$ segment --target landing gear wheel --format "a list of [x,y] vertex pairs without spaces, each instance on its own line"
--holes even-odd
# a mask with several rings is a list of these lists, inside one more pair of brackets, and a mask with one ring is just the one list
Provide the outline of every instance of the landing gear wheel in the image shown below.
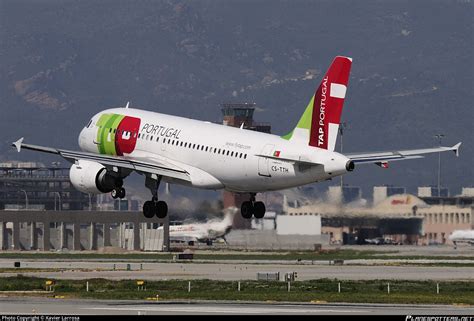
[[146,201],[143,206],[143,213],[146,218],[153,218],[153,217],[155,214],[155,206],[154,202],[150,201]]
[[246,219],[250,219],[252,216],[254,209],[251,201],[246,201],[242,203],[241,208],[241,213],[242,217]]
[[126,193],[125,189],[121,187],[117,187],[119,188],[116,188],[111,191],[111,195],[113,199],[117,199],[118,198],[123,199],[125,197]]
[[254,203],[254,217],[258,219],[260,219],[264,217],[266,210],[264,203],[259,201]]
[[167,203],[163,201],[158,201],[155,205],[155,215],[159,218],[164,218],[167,216],[168,208]]
[[125,198],[126,192],[124,188],[119,188],[118,193],[118,197],[121,199]]

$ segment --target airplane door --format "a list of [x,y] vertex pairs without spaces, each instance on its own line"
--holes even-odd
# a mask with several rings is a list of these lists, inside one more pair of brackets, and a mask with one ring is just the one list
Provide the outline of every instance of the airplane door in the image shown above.
[[[267,177],[271,177],[271,176],[269,172],[269,158],[261,157],[259,157],[258,164],[258,174],[261,176]],[[261,153],[262,155],[266,155],[270,156],[274,149],[274,145],[272,144],[268,144],[266,145],[265,145]]]

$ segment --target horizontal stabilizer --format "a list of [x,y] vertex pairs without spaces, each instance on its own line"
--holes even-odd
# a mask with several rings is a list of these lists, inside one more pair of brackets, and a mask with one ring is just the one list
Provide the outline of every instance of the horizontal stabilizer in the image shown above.
[[440,152],[453,151],[455,152],[456,156],[459,156],[459,147],[461,144],[461,142],[451,147],[442,147],[444,146],[422,149],[392,151],[380,152],[356,153],[344,154],[349,158],[356,164],[370,163],[381,164],[385,162],[392,161],[420,158],[424,157],[423,154],[438,153]]
[[12,146],[16,147],[17,151],[19,152],[21,151],[22,143],[24,139],[24,137],[21,138],[15,142],[11,144],[13,145]]

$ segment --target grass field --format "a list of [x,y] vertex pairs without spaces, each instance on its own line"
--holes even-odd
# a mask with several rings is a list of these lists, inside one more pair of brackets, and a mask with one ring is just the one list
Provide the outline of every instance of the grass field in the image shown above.
[[[238,292],[238,281],[191,280],[191,292],[188,292],[189,280],[174,280],[150,281],[146,283],[146,290],[138,290],[136,280],[127,280],[117,281],[101,279],[91,279],[89,280],[55,280],[54,292],[43,294],[52,297],[102,299],[129,299],[144,300],[148,299],[169,300],[237,300],[262,301],[325,302],[379,303],[432,304],[461,304],[474,305],[474,282],[439,282],[439,295],[437,291],[437,283],[430,281],[389,281],[385,280],[363,281],[342,281],[325,279],[291,282],[289,293],[287,282],[269,281],[242,281]],[[0,279],[0,291],[24,291],[45,290],[45,283],[46,279],[19,276]],[[337,292],[340,283],[341,293]],[[85,290],[89,282],[89,291]],[[388,283],[390,288],[390,293],[388,293]]]

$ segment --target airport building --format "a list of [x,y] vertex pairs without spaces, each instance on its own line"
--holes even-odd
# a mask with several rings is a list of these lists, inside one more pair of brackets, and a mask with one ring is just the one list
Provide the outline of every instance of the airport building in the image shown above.
[[37,210],[54,210],[58,211],[79,210],[91,210],[95,209],[96,198],[95,195],[85,194],[76,190],[69,181],[69,168],[63,168],[59,167],[59,163],[54,163],[47,167],[39,163],[31,162],[10,162],[6,163],[0,163],[0,210],[16,210],[20,209]]
[[[117,249],[163,251],[169,248],[168,219],[146,219],[142,214],[138,201],[129,199],[113,200],[108,194],[100,195],[97,200],[96,195],[82,193],[73,187],[69,179],[69,168],[61,168],[57,162],[48,167],[35,162],[10,162],[0,164],[0,250],[95,250],[106,247],[113,247]],[[157,231],[150,226],[162,225],[166,228]]]
[[[424,196],[420,197],[404,193],[395,195],[395,191],[404,191],[404,188],[383,186],[374,188],[374,205],[368,206],[361,202],[344,203],[338,202],[321,202],[294,207],[284,206],[286,215],[295,217],[306,216],[320,216],[322,224],[321,233],[329,235],[330,244],[365,244],[369,243],[380,244],[380,242],[399,244],[429,245],[436,244],[451,244],[447,237],[455,230],[472,229],[474,225],[473,216],[473,204],[474,197],[470,188],[464,188],[461,195],[452,197]],[[334,187],[329,191],[329,195],[334,195],[336,189],[341,187]],[[419,191],[426,192],[426,188],[420,188]],[[345,195],[340,190],[338,195]]]
[[[18,211],[1,211],[0,216],[0,250],[33,250],[48,251],[53,250],[57,251],[72,250],[76,251],[87,250],[95,250],[108,248],[115,251],[132,250],[169,251],[169,220],[156,218],[146,219],[141,212],[121,211],[106,212],[86,211],[40,211],[20,210]],[[164,229],[159,230],[150,228],[153,224],[155,226],[163,225]]]

